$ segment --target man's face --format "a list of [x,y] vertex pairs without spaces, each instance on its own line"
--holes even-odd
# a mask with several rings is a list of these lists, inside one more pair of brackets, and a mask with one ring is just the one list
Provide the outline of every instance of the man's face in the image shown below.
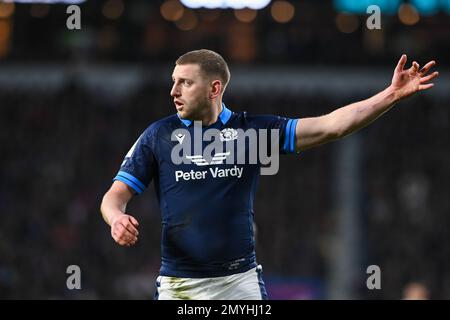
[[211,104],[209,97],[210,86],[207,79],[202,73],[199,65],[195,64],[187,64],[185,65],[176,65],[173,72],[172,77],[174,83],[170,93],[174,100],[175,106],[180,116],[187,119],[196,120],[200,119],[200,115],[204,112],[205,108],[209,108]]

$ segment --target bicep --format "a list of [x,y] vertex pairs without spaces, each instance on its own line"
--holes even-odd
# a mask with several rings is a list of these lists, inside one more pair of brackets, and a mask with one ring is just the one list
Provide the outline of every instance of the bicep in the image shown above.
[[155,144],[153,134],[146,131],[141,136],[126,155],[118,173],[113,180],[121,182],[134,191],[139,194],[143,193],[151,181],[156,170],[156,160],[153,152]]
[[317,146],[335,139],[333,133],[331,119],[332,118],[328,115],[318,117],[304,118],[299,119],[296,126],[296,150],[301,151]]

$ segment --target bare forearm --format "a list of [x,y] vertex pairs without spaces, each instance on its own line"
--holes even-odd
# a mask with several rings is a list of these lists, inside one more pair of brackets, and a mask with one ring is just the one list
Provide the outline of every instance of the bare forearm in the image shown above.
[[102,216],[106,223],[110,225],[114,218],[117,216],[125,213],[126,208],[128,201],[125,197],[121,196],[114,192],[109,191],[104,196],[102,201],[100,211],[101,209]]
[[389,87],[368,99],[348,105],[336,110],[329,114],[319,117],[302,118],[297,123],[295,132],[296,144],[296,150],[301,151],[341,138],[364,127],[379,117],[386,112],[397,102],[402,99],[412,95],[418,92],[432,88],[434,84],[429,82],[438,76],[438,72],[429,73],[429,70],[435,65],[435,61],[430,61],[420,70],[418,62],[413,62],[412,66],[408,69],[404,69],[407,59],[406,55],[402,55],[395,69],[391,84]]
[[396,93],[391,87],[389,87],[368,99],[354,103],[338,109],[329,114],[329,120],[334,130],[336,138],[340,138],[345,136],[364,127],[375,120],[392,107],[398,100]]

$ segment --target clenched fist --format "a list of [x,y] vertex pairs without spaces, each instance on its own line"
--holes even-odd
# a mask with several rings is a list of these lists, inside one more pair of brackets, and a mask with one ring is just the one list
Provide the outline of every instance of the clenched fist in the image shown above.
[[121,214],[114,219],[111,224],[111,234],[113,238],[119,245],[126,246],[131,246],[135,244],[138,239],[137,237],[139,233],[137,229],[139,225],[138,221],[132,216],[125,214]]

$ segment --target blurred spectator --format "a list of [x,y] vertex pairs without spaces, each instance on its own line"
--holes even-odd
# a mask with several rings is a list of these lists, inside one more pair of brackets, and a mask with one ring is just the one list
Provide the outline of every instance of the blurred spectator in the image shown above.
[[422,283],[418,282],[412,282],[407,284],[404,288],[403,293],[403,299],[406,300],[428,300],[430,297],[428,288]]
[[[106,100],[73,84],[69,84],[60,91],[50,94],[0,90],[0,143],[2,147],[0,161],[0,203],[2,214],[0,229],[0,298],[24,298],[107,299],[124,298],[151,299],[159,266],[160,220],[158,205],[151,186],[144,195],[133,200],[128,210],[140,218],[142,239],[135,248],[122,249],[111,238],[98,210],[100,202],[130,145],[150,122],[175,112],[165,85],[146,84],[127,99],[119,101],[113,106]],[[383,271],[383,290],[381,298],[394,299],[402,289],[405,278],[415,277],[418,272],[429,275],[430,287],[438,298],[450,298],[450,288],[443,279],[450,279],[448,216],[449,204],[448,191],[450,187],[448,119],[449,108],[443,103],[423,96],[397,108],[376,125],[359,133],[364,139],[364,207],[367,214],[367,247],[363,247],[371,261],[375,261]],[[277,276],[285,278],[326,281],[328,271],[327,262],[331,247],[329,241],[336,225],[332,211],[334,146],[330,145],[303,153],[298,157],[281,157],[279,174],[262,178],[255,205],[255,221],[258,227],[257,244],[258,259],[264,266],[267,279]],[[334,108],[334,102],[325,95],[299,93],[286,95],[267,93],[237,96],[229,92],[225,101],[233,110],[246,110],[251,113],[271,113],[294,117],[305,117],[323,114]],[[66,289],[66,267],[72,264],[79,265],[82,273],[82,291],[76,292]]]

